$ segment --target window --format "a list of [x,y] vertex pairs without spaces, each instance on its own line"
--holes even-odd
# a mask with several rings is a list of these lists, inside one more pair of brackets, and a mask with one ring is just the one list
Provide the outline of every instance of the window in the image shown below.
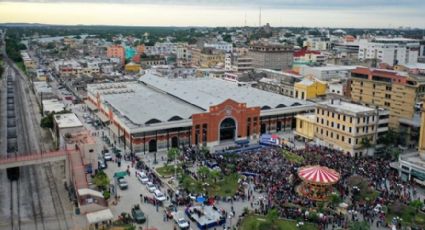
[[341,136],[341,141],[345,142],[343,141],[345,141],[345,137],[343,136]]
[[331,138],[333,138],[333,132],[331,132],[330,135]]
[[336,134],[336,139],[339,140],[339,134]]
[[[301,121],[300,119],[300,127],[302,130],[303,123],[302,119]],[[317,119],[318,119],[318,118],[317,117]]]
[[350,123],[352,123],[353,122],[353,118],[351,116],[350,118]]
[[335,115],[332,111],[332,118],[334,118],[334,114]]
[[323,135],[323,130],[322,128],[320,133]]
[[334,125],[334,122],[331,122],[331,126],[333,129]]
[[340,128],[340,124],[338,122],[337,127],[338,130]]
[[357,123],[360,123],[360,118],[357,118]]
[[329,121],[326,121],[326,125],[329,126]]
[[317,117],[317,123],[319,123],[319,117]]
[[326,131],[326,136],[328,136],[328,131]]
[[351,138],[348,138],[348,143],[351,144]]
[[349,127],[349,131],[351,134],[352,130],[352,127]]
[[345,123],[346,119],[346,116],[344,114],[343,116],[343,120]]

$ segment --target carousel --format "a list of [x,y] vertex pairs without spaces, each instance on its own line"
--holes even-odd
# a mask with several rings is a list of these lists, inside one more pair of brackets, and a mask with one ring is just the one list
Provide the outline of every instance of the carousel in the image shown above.
[[301,184],[297,189],[299,193],[303,196],[308,198],[312,200],[321,201],[327,200],[329,196],[333,191],[332,185],[336,184],[340,178],[340,174],[334,170],[326,167],[320,166],[308,166],[302,167],[298,170],[298,175],[303,182]]

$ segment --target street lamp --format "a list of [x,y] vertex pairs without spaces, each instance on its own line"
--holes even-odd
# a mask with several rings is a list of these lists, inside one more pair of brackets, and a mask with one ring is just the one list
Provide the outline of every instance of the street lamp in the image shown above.
[[153,164],[157,164],[158,163],[157,160],[157,153],[155,150],[154,155],[154,159]]

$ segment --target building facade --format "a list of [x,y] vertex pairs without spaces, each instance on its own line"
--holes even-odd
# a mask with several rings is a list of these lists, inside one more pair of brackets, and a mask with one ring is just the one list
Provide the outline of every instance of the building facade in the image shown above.
[[213,147],[219,144],[233,142],[237,140],[255,140],[264,133],[289,132],[295,125],[294,115],[311,111],[315,108],[313,103],[303,101],[247,87],[240,87],[233,83],[215,78],[170,79],[166,77],[160,77],[148,71],[138,82],[98,84],[88,85],[88,99],[86,103],[95,111],[98,118],[107,125],[115,144],[122,145],[130,152],[155,152],[159,150],[186,145],[195,145]]
[[112,58],[119,58],[121,63],[120,63],[123,67],[125,64],[125,48],[123,46],[119,45],[114,45],[107,48],[107,57]]
[[368,59],[375,60],[379,63],[383,63],[387,64],[391,66],[398,65],[410,64],[414,64],[418,62],[419,51],[420,47],[419,41],[413,39],[399,38],[376,38],[370,41],[362,38],[359,42],[359,49],[358,58],[361,60],[366,60]]
[[274,44],[262,42],[252,42],[249,47],[249,51],[248,55],[252,60],[252,64],[254,68],[262,68],[276,70],[289,70],[292,68],[293,56],[293,47],[279,44]]
[[[317,104],[316,109],[314,114],[306,115],[298,115],[297,120],[296,135],[308,139],[313,139],[317,144],[341,151],[352,156],[364,156],[374,154],[374,149],[370,147],[377,143],[379,137],[388,131],[388,111],[381,109],[375,109],[360,105],[346,102],[336,99],[331,99]],[[312,135],[312,126],[314,131],[314,135]]]
[[400,72],[385,70],[362,68],[357,68],[351,72],[351,87],[350,85],[351,98],[353,101],[367,105],[373,105],[388,109],[390,112],[390,126],[396,129],[399,125],[400,119],[412,119],[414,112],[414,107],[416,103],[418,88],[422,88],[423,83],[404,73]]

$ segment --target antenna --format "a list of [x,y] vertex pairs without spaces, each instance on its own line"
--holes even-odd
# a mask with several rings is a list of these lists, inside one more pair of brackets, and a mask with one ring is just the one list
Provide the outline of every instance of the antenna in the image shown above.
[[244,27],[247,27],[247,15],[245,11]]
[[259,15],[259,26],[260,28],[262,24],[261,23],[261,8],[260,6]]

